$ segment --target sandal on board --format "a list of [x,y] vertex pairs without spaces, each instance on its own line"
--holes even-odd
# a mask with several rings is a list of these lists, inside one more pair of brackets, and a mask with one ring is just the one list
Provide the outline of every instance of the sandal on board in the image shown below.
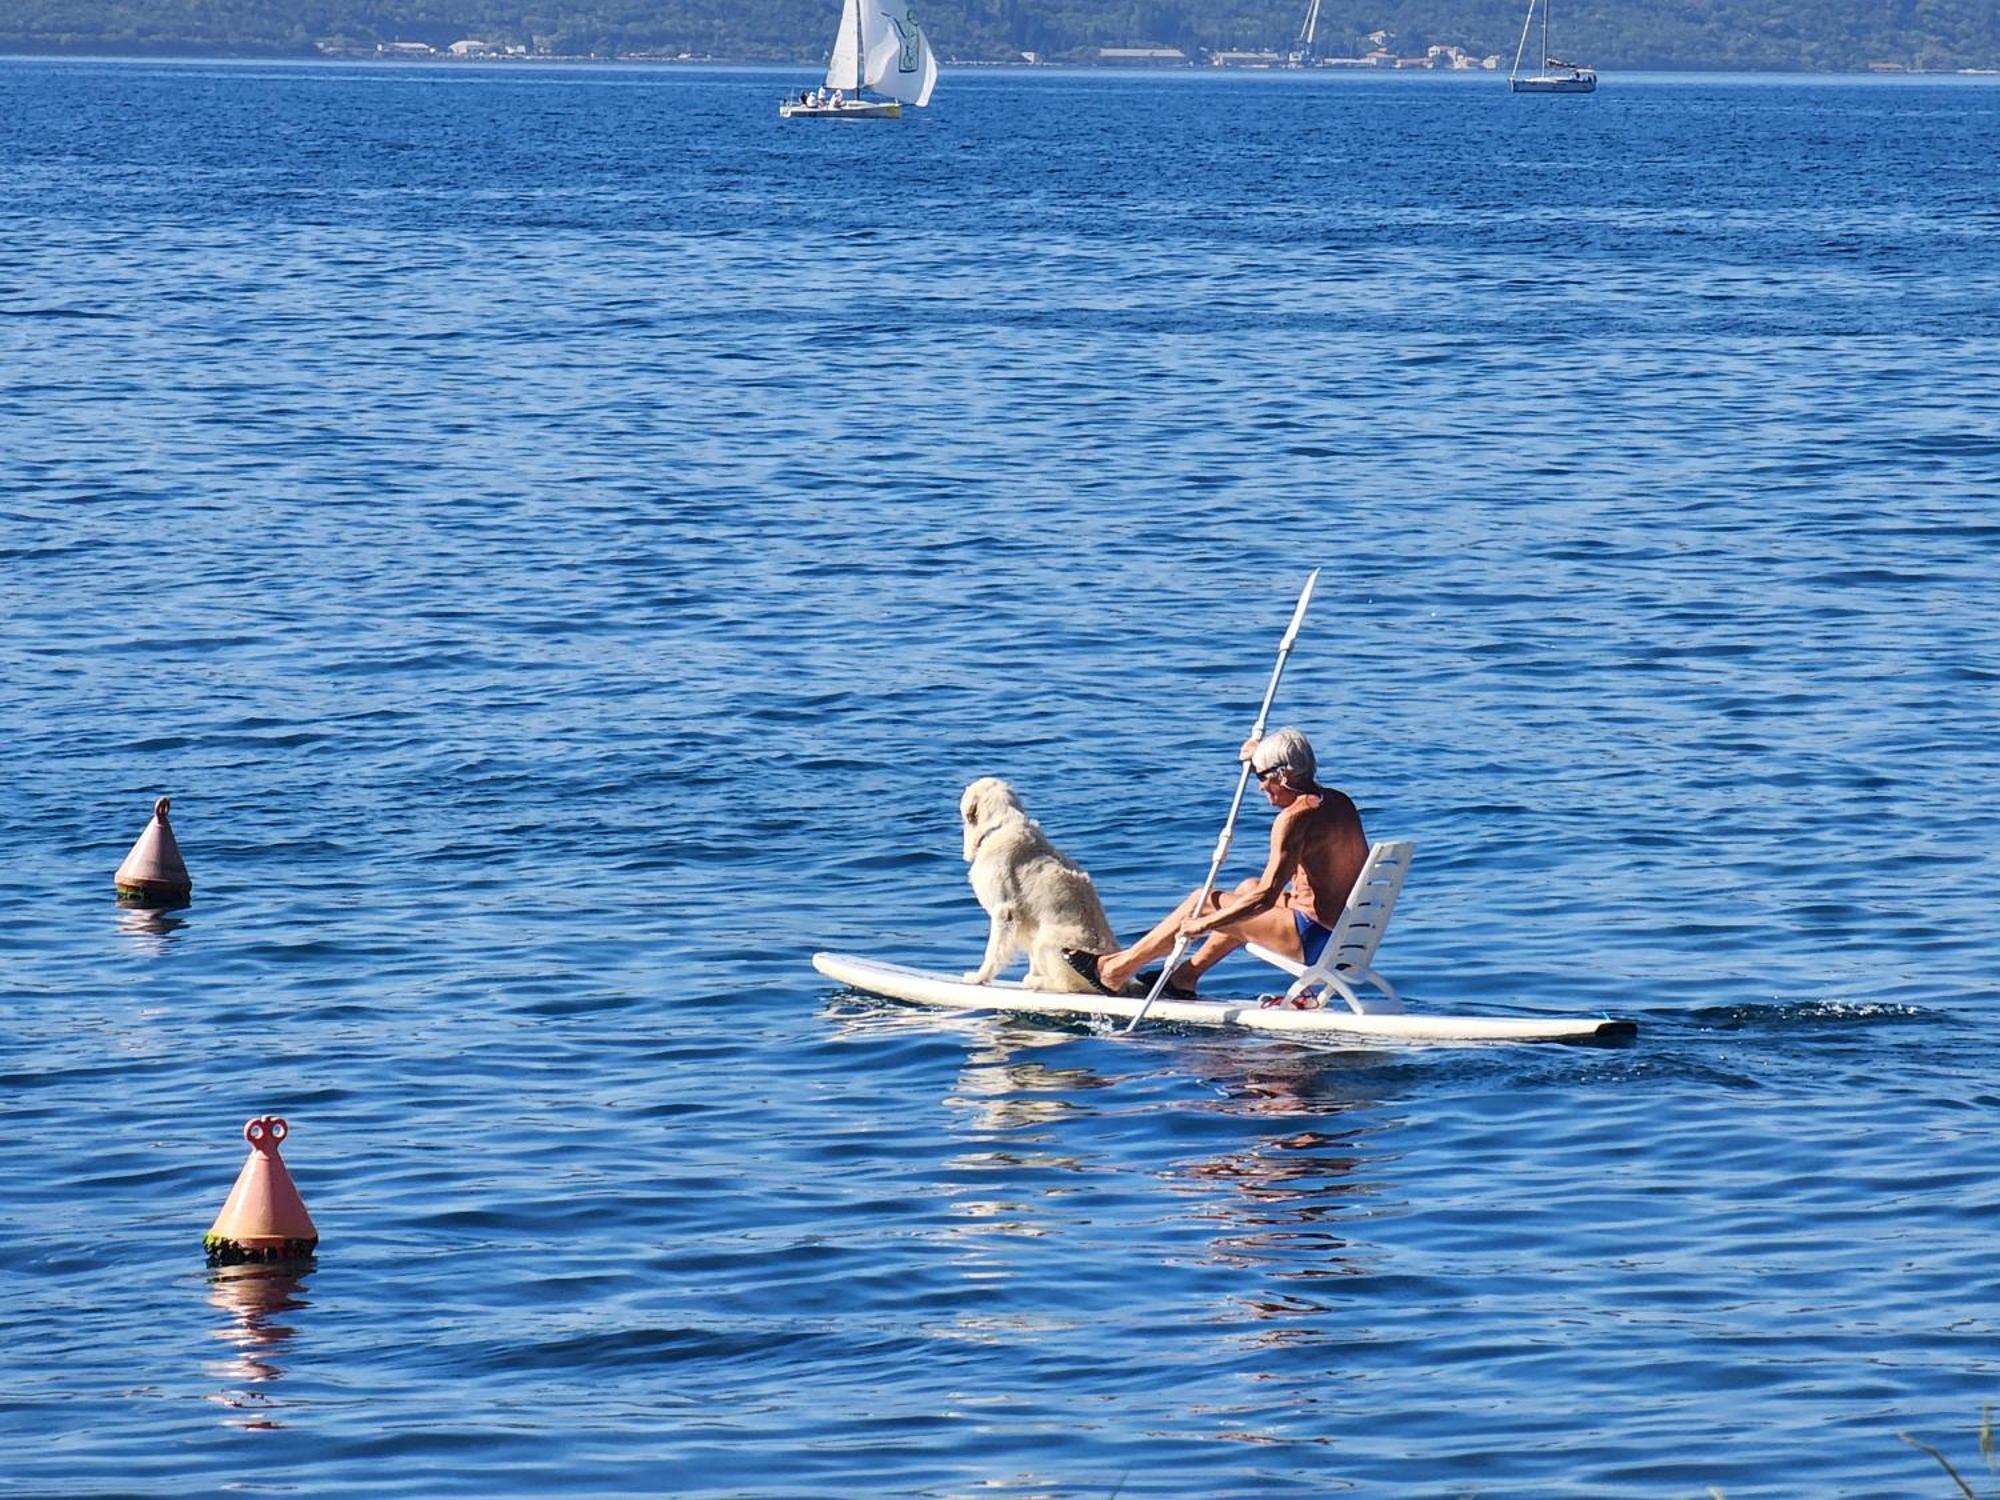
[[1061,955],[1064,961],[1100,995],[1111,996],[1118,993],[1105,984],[1099,976],[1098,967],[1102,956],[1080,950],[1063,949]]
[[[1128,983],[1126,992],[1142,998],[1153,993],[1153,988],[1160,978],[1162,969],[1154,968],[1137,973]],[[1200,998],[1195,990],[1169,982],[1160,989],[1158,998],[1180,1001],[1191,1001]]]
[[1291,1009],[1303,1011],[1321,1009],[1324,1003],[1322,999],[1308,992],[1292,998],[1288,1001],[1283,994],[1263,994],[1258,997],[1258,1007],[1265,1009],[1283,1008],[1288,1005]]

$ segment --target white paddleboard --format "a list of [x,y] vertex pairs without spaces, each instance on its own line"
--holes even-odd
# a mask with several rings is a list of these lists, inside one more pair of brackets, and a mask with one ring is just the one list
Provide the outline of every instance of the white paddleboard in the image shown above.
[[[1296,1010],[1260,1007],[1256,1000],[1171,1000],[1161,997],[1146,1010],[1148,1020],[1298,1034],[1316,1034],[1424,1041],[1606,1042],[1627,1040],[1637,1034],[1635,1022],[1605,1018],[1514,1018],[1355,1013],[1345,1009]],[[1013,980],[974,986],[957,978],[861,957],[823,953],[813,955],[814,966],[825,977],[859,990],[899,1000],[969,1011],[998,1011],[1080,1017],[1133,1017],[1144,1002],[1135,997],[1056,994],[1027,990]]]

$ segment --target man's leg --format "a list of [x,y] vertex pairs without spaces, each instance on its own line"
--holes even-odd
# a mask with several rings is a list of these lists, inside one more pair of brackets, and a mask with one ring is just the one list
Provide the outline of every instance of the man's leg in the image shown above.
[[1226,956],[1252,941],[1295,959],[1302,957],[1296,925],[1290,907],[1280,906],[1236,919],[1208,936],[1193,957],[1185,962],[1174,980],[1190,988]]
[[[1146,963],[1169,952],[1175,943],[1180,927],[1196,911],[1201,892],[1194,891],[1142,938],[1126,948],[1100,958],[1097,967],[1098,976],[1110,990],[1117,991]],[[1211,893],[1203,910],[1214,910],[1219,899],[1215,893]]]

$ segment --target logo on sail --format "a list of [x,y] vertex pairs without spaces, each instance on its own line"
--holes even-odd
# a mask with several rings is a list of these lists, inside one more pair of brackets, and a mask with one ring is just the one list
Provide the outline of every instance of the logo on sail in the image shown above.
[[913,7],[906,7],[901,18],[885,8],[882,13],[895,29],[900,43],[897,71],[907,74],[919,71],[922,36]]

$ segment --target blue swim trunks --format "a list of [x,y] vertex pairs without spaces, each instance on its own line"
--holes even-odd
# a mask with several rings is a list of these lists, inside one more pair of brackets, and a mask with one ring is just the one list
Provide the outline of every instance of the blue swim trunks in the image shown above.
[[1308,966],[1317,963],[1331,934],[1331,930],[1319,923],[1302,911],[1294,909],[1293,914],[1304,961]]

